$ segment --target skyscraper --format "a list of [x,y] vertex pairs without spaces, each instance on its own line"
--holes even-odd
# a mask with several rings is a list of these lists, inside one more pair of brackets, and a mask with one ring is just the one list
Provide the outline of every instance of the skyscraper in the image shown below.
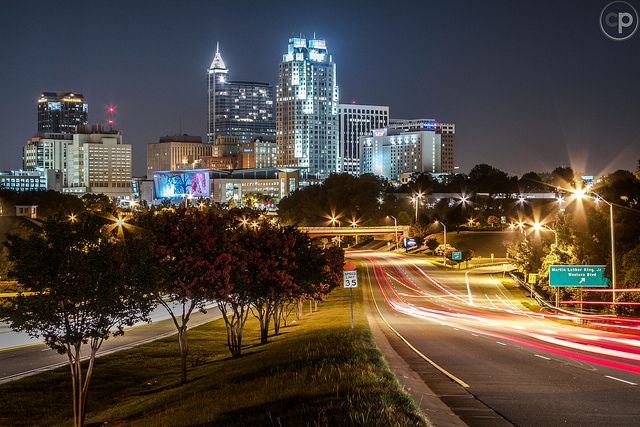
[[208,82],[208,112],[207,143],[214,143],[217,135],[228,135],[241,137],[242,142],[248,142],[254,138],[264,136],[273,137],[275,133],[275,125],[273,109],[273,86],[267,83],[246,81],[235,81],[229,80],[229,72],[220,54],[219,46],[217,45],[213,61],[207,72]]
[[277,159],[279,167],[299,167],[306,171],[308,177],[323,178],[334,172],[338,172],[341,162],[339,158],[338,122],[339,93],[336,78],[336,65],[327,51],[325,40],[318,39],[290,38],[288,46],[288,50],[279,66],[279,73],[276,97],[276,125]]
[[379,106],[348,104],[339,104],[339,120],[340,156],[342,160],[342,172],[356,175],[360,175],[360,136],[369,135],[371,130],[383,128],[387,126],[389,119],[389,106]]
[[387,128],[373,129],[370,136],[361,137],[360,151],[361,159],[361,173],[370,173],[390,180],[399,180],[403,174],[422,173],[429,173],[436,174],[454,172],[454,145],[455,125],[438,123],[434,120],[395,120]]
[[73,133],[77,125],[87,125],[87,120],[88,106],[82,95],[71,92],[43,92],[38,100],[38,133]]

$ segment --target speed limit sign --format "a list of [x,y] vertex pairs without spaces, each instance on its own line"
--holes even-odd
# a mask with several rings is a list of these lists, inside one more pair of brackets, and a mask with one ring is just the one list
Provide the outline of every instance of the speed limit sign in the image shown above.
[[357,288],[358,286],[357,270],[351,270],[349,271],[343,271],[343,282],[344,288]]

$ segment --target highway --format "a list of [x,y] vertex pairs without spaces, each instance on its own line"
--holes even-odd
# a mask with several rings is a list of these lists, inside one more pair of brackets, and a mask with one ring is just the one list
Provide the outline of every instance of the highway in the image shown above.
[[[0,350],[0,384],[44,371],[68,365],[68,359],[66,355],[61,355],[34,339],[29,339],[23,334],[18,334],[4,330],[0,336],[3,344],[18,342],[20,344],[11,347],[4,345]],[[104,341],[96,356],[99,357],[176,334],[176,329],[171,319],[167,319],[168,315],[164,307],[159,307],[152,315],[153,322],[149,324],[140,324],[126,330],[124,335],[110,338]],[[218,308],[211,306],[205,314],[198,312],[193,313],[189,322],[189,327],[191,328],[222,317]],[[176,354],[178,354],[178,345],[176,341]],[[84,355],[89,353],[85,350]]]
[[[640,323],[637,319],[620,326],[620,332],[610,332],[571,325],[576,317],[530,311],[522,303],[524,297],[513,294],[500,283],[495,268],[464,271],[442,270],[420,258],[384,252],[353,251],[348,253],[348,257],[359,262],[360,279],[366,296],[375,302],[383,318],[405,339],[444,373],[438,375],[470,394],[512,424],[520,426],[553,426],[557,425],[612,426],[640,425],[640,336]],[[471,425],[495,425],[493,421],[470,420],[460,417]],[[413,358],[410,364],[425,363],[421,358]]]

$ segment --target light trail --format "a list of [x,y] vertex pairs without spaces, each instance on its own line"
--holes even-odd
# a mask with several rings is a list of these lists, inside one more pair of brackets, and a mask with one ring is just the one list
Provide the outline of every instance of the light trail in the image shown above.
[[[577,328],[554,323],[551,319],[576,320],[585,319],[600,321],[603,326],[638,330],[640,319],[622,319],[599,315],[575,316],[560,314],[532,312],[516,306],[516,302],[504,292],[498,280],[491,283],[501,295],[495,294],[497,306],[491,298],[484,294],[491,307],[475,304],[472,298],[468,271],[458,286],[467,286],[467,295],[460,294],[453,286],[444,284],[422,270],[416,263],[404,260],[400,257],[378,257],[369,253],[364,258],[370,263],[374,279],[385,301],[394,311],[449,327],[498,340],[503,345],[509,342],[547,353],[628,372],[640,374],[640,356],[640,342],[635,335]],[[606,324],[615,320],[619,325]],[[390,263],[399,263],[400,265],[386,265]],[[396,287],[403,288],[400,293]],[[540,327],[543,322],[547,327]]]

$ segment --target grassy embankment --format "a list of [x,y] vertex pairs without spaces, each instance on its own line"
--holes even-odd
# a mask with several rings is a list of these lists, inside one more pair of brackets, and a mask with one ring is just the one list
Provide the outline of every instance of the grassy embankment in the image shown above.
[[[413,401],[404,393],[384,362],[372,339],[364,314],[360,287],[355,293],[356,330],[350,330],[348,291],[336,289],[315,313],[309,315],[307,303],[304,317],[265,345],[259,345],[259,331],[255,319],[248,320],[245,337],[245,355],[238,359],[230,359],[226,350],[224,325],[221,320],[190,330],[190,382],[186,385],[179,385],[179,358],[176,339],[172,337],[98,359],[89,397],[87,423],[98,425],[107,422],[109,426],[190,425],[198,424],[234,426],[259,425],[391,425],[396,426],[425,425]],[[72,420],[70,393],[71,388],[68,368],[62,368],[0,386],[0,425],[70,425]]]

